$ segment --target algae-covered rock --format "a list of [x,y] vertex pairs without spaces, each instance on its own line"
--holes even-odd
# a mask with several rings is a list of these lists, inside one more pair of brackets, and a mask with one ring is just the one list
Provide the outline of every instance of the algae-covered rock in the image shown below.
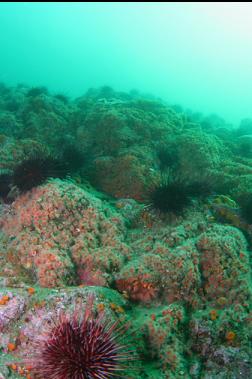
[[92,182],[101,190],[117,198],[131,198],[142,202],[146,197],[148,193],[150,184],[156,180],[157,174],[149,168],[152,166],[146,164],[147,160],[139,161],[135,155],[131,154],[125,154],[115,158],[104,157],[102,158],[98,158],[93,162],[92,169]]
[[243,304],[249,302],[251,294],[250,289],[250,282],[248,266],[249,262],[249,254],[246,250],[247,246],[245,238],[238,229],[231,227],[216,225],[211,228],[200,236],[197,243],[197,246],[201,253],[200,256],[201,274],[203,281],[203,288],[206,299],[214,305],[220,297],[226,297],[228,304],[238,303]]
[[[0,163],[2,192],[0,210],[0,378],[37,378],[23,360],[31,354],[35,335],[46,330],[46,325],[61,312],[72,312],[78,303],[84,308],[89,295],[93,294],[96,315],[103,311],[110,320],[127,325],[130,337],[125,340],[130,352],[134,352],[136,366],[123,377],[130,379],[234,379],[251,377],[251,270],[250,263],[251,225],[245,216],[243,198],[250,199],[252,184],[251,157],[242,150],[249,141],[249,122],[237,131],[224,132],[229,126],[219,117],[205,117],[150,97],[145,97],[134,91],[130,93],[117,92],[107,86],[100,89],[91,89],[82,97],[72,100],[61,94],[53,95],[44,87],[29,88],[25,86],[9,88],[0,84]],[[67,180],[51,179],[20,194],[10,182],[12,197],[5,196],[7,179],[27,156],[39,156],[46,153],[65,159],[64,151],[69,147],[77,150],[76,161],[69,165]],[[190,197],[190,205],[180,214],[158,212],[151,203],[150,191],[161,183],[166,183],[170,177],[180,183],[193,184],[195,192],[204,188],[210,189],[204,196],[194,195]]]
[[197,131],[191,131],[183,134],[177,138],[179,169],[182,173],[193,176],[196,172],[199,175],[205,175],[207,171],[219,169],[218,168],[228,152],[225,148],[223,142],[216,136],[207,134],[196,130]]

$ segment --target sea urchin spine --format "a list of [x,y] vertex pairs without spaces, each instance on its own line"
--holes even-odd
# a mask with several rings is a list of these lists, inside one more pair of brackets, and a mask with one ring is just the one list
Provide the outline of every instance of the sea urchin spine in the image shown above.
[[32,370],[36,378],[57,379],[107,379],[114,378],[124,371],[124,362],[130,358],[130,354],[126,350],[124,345],[119,342],[122,335],[123,328],[118,326],[118,322],[113,322],[108,320],[104,312],[99,313],[96,317],[93,308],[93,297],[89,295],[84,312],[80,312],[79,306],[73,314],[62,314],[47,327],[42,336],[36,338],[34,345],[34,352],[31,359],[28,363],[32,365]]

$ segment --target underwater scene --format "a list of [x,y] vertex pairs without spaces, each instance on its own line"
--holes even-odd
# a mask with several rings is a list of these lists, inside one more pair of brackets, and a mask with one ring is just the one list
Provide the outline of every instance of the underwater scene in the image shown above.
[[252,250],[252,105],[251,3],[76,3],[23,3],[0,3],[0,40],[1,50],[0,73],[0,379],[247,379],[252,378],[251,254]]

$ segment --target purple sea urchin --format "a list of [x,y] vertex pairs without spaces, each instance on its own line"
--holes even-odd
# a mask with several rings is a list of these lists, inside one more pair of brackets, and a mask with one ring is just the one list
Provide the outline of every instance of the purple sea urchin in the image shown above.
[[12,175],[8,173],[3,173],[5,172],[1,173],[0,174],[0,198],[1,198],[5,199],[10,191],[11,189]]
[[150,203],[153,208],[163,213],[173,212],[175,214],[181,214],[188,205],[190,205],[190,194],[187,189],[187,188],[183,183],[178,181],[170,182],[164,180],[156,186],[150,193]]
[[191,205],[193,199],[195,198],[202,199],[210,195],[213,191],[213,187],[214,181],[210,177],[200,178],[191,178],[187,179],[182,177],[176,176],[173,177],[172,174],[170,176],[168,175],[161,177],[161,180],[154,187],[150,189],[149,196],[149,203],[153,208],[162,213],[166,213],[171,212],[177,215],[181,215],[187,207]]
[[104,312],[100,312],[96,317],[93,308],[93,296],[89,295],[84,312],[78,307],[73,314],[61,314],[58,319],[53,321],[44,332],[42,336],[37,337],[34,346],[34,353],[31,359],[28,363],[32,365],[32,371],[36,376],[36,378],[45,379],[106,379],[118,377],[119,372],[124,372],[123,362],[129,359],[129,354],[120,342],[122,335],[123,328],[118,326],[118,322],[109,321],[106,317]]
[[56,178],[54,177],[63,178],[67,175],[67,169],[63,161],[60,160],[49,155],[45,155],[41,154],[41,156],[35,155],[29,157],[17,165],[14,170],[13,177],[13,185],[16,185],[18,189],[22,192],[26,192],[32,188],[42,184],[46,180],[51,177]]

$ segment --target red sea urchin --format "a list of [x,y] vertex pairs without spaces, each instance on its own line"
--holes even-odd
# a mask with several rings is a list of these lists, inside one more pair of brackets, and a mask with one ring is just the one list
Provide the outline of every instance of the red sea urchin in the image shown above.
[[123,328],[118,326],[118,322],[113,322],[108,320],[104,312],[100,312],[96,317],[93,309],[93,296],[89,296],[83,313],[79,307],[71,314],[62,314],[48,326],[47,330],[41,336],[37,337],[34,346],[34,352],[31,359],[26,360],[31,367],[36,378],[43,379],[106,379],[122,377],[127,377],[124,375],[118,377],[119,373],[123,373],[125,368],[123,363],[130,358],[130,354],[120,342],[122,336]]

